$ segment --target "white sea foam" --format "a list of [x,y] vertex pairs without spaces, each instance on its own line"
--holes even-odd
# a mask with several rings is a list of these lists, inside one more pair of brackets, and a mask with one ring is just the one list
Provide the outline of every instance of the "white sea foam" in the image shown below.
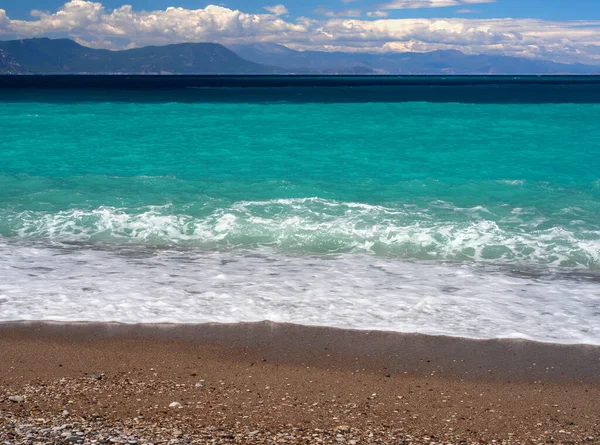
[[28,245],[0,238],[0,320],[110,321],[127,322],[177,322],[181,323],[274,321],[362,329],[376,329],[481,338],[515,337],[554,342],[600,344],[600,281],[597,276],[572,275],[556,276],[514,273],[510,269],[462,263],[415,262],[357,254],[302,256],[287,255],[263,249],[253,251],[207,252],[196,250],[106,250],[75,246]]
[[512,185],[524,185],[526,181],[524,180],[511,180],[505,179],[507,180],[499,180],[498,182],[503,184]]
[[[483,262],[573,266],[598,268],[600,264],[600,231],[578,226],[538,228],[545,220],[529,216],[529,222],[522,221],[525,210],[515,208],[509,216],[498,222],[487,208],[479,206],[469,209],[456,209],[442,202],[438,205],[449,207],[455,219],[441,219],[428,210],[393,208],[356,203],[343,203],[315,198],[237,202],[229,207],[215,209],[201,216],[192,216],[165,206],[149,207],[139,210],[104,207],[88,210],[71,210],[49,213],[31,211],[0,215],[0,225],[9,229],[2,229],[16,238],[62,242],[99,242],[226,249],[231,248],[277,247],[285,251],[309,253],[340,252],[365,253],[414,259],[473,260]],[[469,214],[457,218],[456,214]]]

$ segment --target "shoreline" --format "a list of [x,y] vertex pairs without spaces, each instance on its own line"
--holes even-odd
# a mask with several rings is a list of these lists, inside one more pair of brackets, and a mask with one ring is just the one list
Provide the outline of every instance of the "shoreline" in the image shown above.
[[141,321],[137,322],[117,321],[63,320],[24,320],[0,320],[0,331],[6,328],[31,326],[45,330],[49,327],[56,326],[60,331],[64,328],[83,327],[105,328],[110,332],[114,326],[117,333],[122,333],[121,327],[132,328],[140,328],[148,333],[153,330],[170,331],[178,331],[180,327],[184,330],[193,330],[205,328],[213,329],[219,327],[227,329],[235,329],[263,325],[288,327],[349,332],[359,332],[373,334],[422,337],[472,342],[509,342],[539,344],[548,346],[565,347],[600,348],[600,343],[580,343],[572,342],[564,343],[555,341],[534,339],[526,337],[513,336],[488,338],[484,337],[468,337],[446,334],[437,334],[420,332],[400,331],[390,329],[341,327],[316,324],[304,324],[300,322],[279,322],[270,320],[229,322],[184,322],[172,321],[150,322]]
[[130,325],[107,323],[0,322],[0,436],[11,433],[15,443],[34,443],[27,435],[49,441],[53,434],[69,443],[94,443],[99,434],[114,443],[213,443],[284,443],[482,443],[494,440],[509,443],[600,443],[600,347],[588,345],[562,345],[516,340],[476,340],[374,331],[356,331],[265,322],[233,325]]
[[600,384],[600,346],[589,344],[562,344],[515,338],[481,339],[389,331],[352,329],[273,322],[211,323],[189,324],[167,323],[73,322],[47,321],[0,321],[0,338],[11,339],[86,343],[90,342],[131,340],[169,342],[179,342],[190,345],[205,345],[232,350],[241,349],[294,365],[305,362],[307,353],[313,354],[312,360],[330,366],[334,365],[344,369],[359,358],[369,360],[365,364],[369,370],[388,369],[392,372],[413,374],[428,373],[436,366],[438,371],[452,378],[493,380],[514,379],[525,381],[535,380],[558,381],[580,381]]

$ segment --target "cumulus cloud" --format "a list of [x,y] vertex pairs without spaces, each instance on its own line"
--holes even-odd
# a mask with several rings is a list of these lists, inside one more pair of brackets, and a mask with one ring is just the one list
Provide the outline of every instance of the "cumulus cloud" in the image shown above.
[[394,0],[379,6],[380,9],[411,9],[434,8],[438,8],[463,5],[468,4],[493,3],[497,0]]
[[108,12],[101,3],[82,0],[71,0],[53,13],[33,11],[32,15],[37,20],[10,20],[4,32],[26,37],[33,37],[42,35],[65,34],[85,42],[114,41],[125,39],[139,46],[149,44],[164,44],[187,41],[191,42],[236,39],[267,39],[280,35],[305,35],[309,30],[301,23],[292,23],[279,17],[287,11],[283,5],[271,6],[266,14],[250,14],[211,4],[203,9],[191,10],[179,7],[169,7],[164,10],[154,11],[134,11],[131,5],[125,5]]
[[265,6],[264,9],[277,16],[288,14],[288,10],[287,9],[284,5],[280,4],[276,5],[270,6]]
[[4,9],[0,9],[0,29],[1,29],[6,26],[10,23],[10,20],[7,15],[5,10]]
[[[12,20],[0,9],[0,37],[17,36],[21,38],[41,36],[58,37],[68,36],[85,45],[109,49],[174,43],[207,41],[227,44],[257,42],[270,42],[284,44],[291,48],[332,51],[337,50],[364,52],[414,51],[424,52],[439,49],[457,49],[466,53],[488,53],[543,58],[564,62],[600,63],[600,21],[548,21],[532,19],[477,19],[457,18],[435,19],[388,19],[385,11],[373,11],[364,19],[332,15],[318,19],[305,17],[291,18],[284,5],[266,6],[264,14],[252,14],[220,6],[211,5],[193,10],[177,7],[154,11],[137,11],[127,4],[111,11],[98,2],[82,0],[70,0],[55,12],[33,11],[31,20]],[[459,0],[428,0],[427,3],[455,2]],[[475,3],[479,0],[461,0],[461,3]]]

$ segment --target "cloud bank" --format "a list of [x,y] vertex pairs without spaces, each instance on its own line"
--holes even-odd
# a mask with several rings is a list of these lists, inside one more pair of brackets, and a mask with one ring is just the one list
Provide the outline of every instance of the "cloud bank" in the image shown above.
[[379,9],[411,9],[434,8],[438,8],[454,6],[488,3],[492,3],[497,0],[394,0],[389,3],[383,4],[379,6]]
[[[54,12],[32,11],[32,20],[11,20],[4,10],[0,9],[0,38],[59,37],[68,36],[87,46],[114,49],[129,47],[187,42],[217,42],[225,44],[260,42],[281,43],[291,48],[332,51],[380,52],[429,51],[440,49],[457,49],[466,53],[500,54],[548,59],[561,62],[579,62],[600,64],[600,21],[549,21],[534,19],[479,19],[457,18],[431,19],[388,19],[384,11],[366,13],[363,19],[333,16],[316,19],[304,17],[291,18],[285,5],[264,6],[265,14],[253,14],[214,5],[194,10],[173,7],[155,11],[137,11],[127,4],[111,11],[106,8],[101,3],[83,0],[71,0]],[[394,5],[423,3],[441,5],[481,3],[485,0],[395,0]]]

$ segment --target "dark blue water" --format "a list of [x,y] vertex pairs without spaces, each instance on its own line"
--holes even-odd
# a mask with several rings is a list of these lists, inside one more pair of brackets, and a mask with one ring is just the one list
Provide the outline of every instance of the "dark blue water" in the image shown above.
[[277,101],[300,102],[404,102],[408,101],[486,103],[600,103],[600,76],[150,76],[146,75],[116,76],[81,75],[77,76],[50,75],[46,76],[0,76],[0,94],[6,97],[35,100],[41,89],[45,90],[46,100],[99,100],[108,98],[121,101],[243,101],[262,102]]

